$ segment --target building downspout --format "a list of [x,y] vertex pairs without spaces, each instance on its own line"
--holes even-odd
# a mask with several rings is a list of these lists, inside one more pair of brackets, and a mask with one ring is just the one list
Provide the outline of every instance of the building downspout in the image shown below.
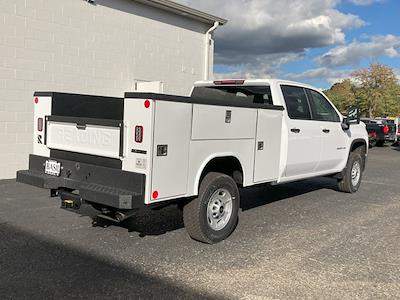
[[212,33],[218,28],[220,24],[219,22],[215,22],[213,26],[206,32],[205,53],[205,63],[204,76],[204,80],[209,80],[210,62],[210,45]]

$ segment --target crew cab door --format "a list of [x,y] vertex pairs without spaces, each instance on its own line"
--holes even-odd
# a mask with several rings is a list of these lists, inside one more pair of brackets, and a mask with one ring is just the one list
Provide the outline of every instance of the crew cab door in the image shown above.
[[323,172],[336,171],[343,167],[343,162],[347,160],[348,150],[346,147],[347,133],[343,131],[339,115],[332,105],[322,94],[317,91],[309,89],[306,89],[311,109],[312,117],[315,127],[320,129],[322,144],[321,158],[316,170],[318,172]]
[[313,173],[319,164],[322,148],[321,130],[312,119],[311,114],[311,110],[308,101],[305,89],[297,86],[281,85],[281,89],[286,103],[286,119],[288,139],[287,152],[287,159],[285,177],[292,177],[306,175]]

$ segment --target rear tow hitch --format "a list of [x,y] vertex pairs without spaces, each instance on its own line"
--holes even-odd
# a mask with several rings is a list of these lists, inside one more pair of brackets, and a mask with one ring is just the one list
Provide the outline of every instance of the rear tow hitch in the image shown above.
[[64,190],[59,190],[58,193],[61,199],[61,208],[67,209],[71,209],[78,210],[80,209],[83,203],[83,202],[82,198],[78,195]]

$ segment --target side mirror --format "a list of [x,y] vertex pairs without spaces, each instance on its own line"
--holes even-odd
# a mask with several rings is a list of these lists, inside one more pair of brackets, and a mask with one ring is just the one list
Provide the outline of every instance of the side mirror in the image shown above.
[[347,118],[344,118],[341,124],[342,129],[345,131],[349,130],[350,126],[350,125]]
[[342,123],[341,125],[343,130],[345,131],[349,130],[351,124],[359,124],[360,122],[360,109],[357,107],[350,107],[347,112],[347,117],[344,118]]
[[348,110],[347,115],[347,119],[346,117],[347,123],[348,124],[360,124],[360,109],[357,107],[350,107]]

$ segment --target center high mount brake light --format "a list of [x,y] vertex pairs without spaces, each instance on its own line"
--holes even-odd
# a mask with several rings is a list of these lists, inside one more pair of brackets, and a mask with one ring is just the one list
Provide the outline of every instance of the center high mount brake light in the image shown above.
[[245,81],[246,80],[217,80],[219,81],[214,81],[214,84],[217,85],[243,85]]

